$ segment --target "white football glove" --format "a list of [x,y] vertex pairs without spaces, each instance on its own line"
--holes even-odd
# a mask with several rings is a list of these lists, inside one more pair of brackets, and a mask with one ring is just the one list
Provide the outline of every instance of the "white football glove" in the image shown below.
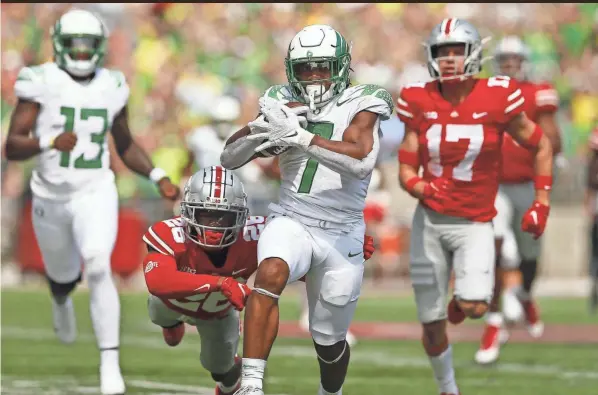
[[[290,108],[277,100],[270,98],[260,98],[260,109],[263,115],[251,124],[250,128],[254,127],[257,133],[249,135],[246,139],[253,140],[267,140],[255,149],[256,152],[275,146],[290,146],[306,149],[315,135],[303,129],[307,125],[307,121],[306,117],[297,115],[305,112],[309,109],[305,106]],[[258,129],[263,131],[259,133]]]
[[[251,134],[266,133],[272,131],[272,124],[267,121],[263,113],[261,113],[255,120],[248,123],[248,126]],[[259,101],[261,111],[262,108],[273,109],[281,109],[282,107],[289,108],[284,105],[287,102],[281,102],[272,98],[266,97],[267,98],[261,97]],[[309,109],[306,105],[305,106],[297,107],[291,109],[292,112],[297,115],[306,113]],[[299,123],[303,128],[307,127],[307,120],[305,116],[298,116]],[[286,115],[280,110],[279,116],[286,120]]]
[[260,114],[255,120],[248,123],[248,125],[251,134],[259,134],[268,132],[269,128],[269,123],[265,121],[265,118],[263,114]]

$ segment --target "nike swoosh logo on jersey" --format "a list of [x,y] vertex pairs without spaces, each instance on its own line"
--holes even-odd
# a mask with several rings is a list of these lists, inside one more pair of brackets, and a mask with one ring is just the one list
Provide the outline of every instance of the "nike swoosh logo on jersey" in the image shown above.
[[350,252],[349,251],[348,256],[349,258],[357,256],[361,254],[362,254],[363,251],[361,251],[359,252],[354,254]]
[[487,113],[487,112],[478,113],[474,112],[472,116],[474,120],[475,119],[478,119],[488,114]]
[[288,138],[293,137],[298,135],[298,132],[296,131],[293,132],[295,133],[288,135],[286,135],[285,138]]
[[242,268],[244,269],[237,270],[232,272],[232,276],[234,276],[246,270],[246,268]]
[[200,291],[205,288],[209,291],[211,287],[210,284],[205,284],[195,290],[196,291]]

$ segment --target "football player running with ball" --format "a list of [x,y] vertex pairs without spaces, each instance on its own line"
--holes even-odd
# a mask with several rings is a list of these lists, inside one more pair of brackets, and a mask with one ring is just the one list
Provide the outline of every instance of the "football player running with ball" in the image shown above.
[[[201,338],[201,363],[217,383],[216,395],[231,394],[240,387],[241,373],[241,360],[236,355],[240,332],[239,312],[243,309],[251,290],[245,283],[257,269],[258,241],[265,225],[264,217],[248,217],[247,198],[242,183],[233,173],[220,166],[214,166],[196,172],[188,181],[184,189],[181,205],[181,215],[152,225],[142,238],[149,249],[144,261],[145,280],[149,291],[148,310],[151,321],[162,328],[164,340],[169,346],[177,346],[181,341],[185,332],[184,322],[195,326]],[[366,260],[373,254],[373,242],[366,236],[364,254]]]
[[63,343],[72,343],[76,337],[76,322],[70,294],[81,279],[83,263],[90,290],[90,313],[100,353],[100,385],[102,394],[120,394],[126,391],[119,364],[120,303],[111,273],[111,256],[117,236],[118,198],[114,175],[110,168],[107,131],[111,130],[119,156],[130,169],[154,181],[163,197],[176,201],[180,190],[167,179],[165,171],[154,167],[147,155],[133,140],[128,124],[127,105],[129,89],[122,72],[101,67],[106,48],[106,32],[103,23],[92,13],[81,10],[72,10],[63,15],[56,23],[52,31],[54,62],[22,68],[14,85],[18,102],[12,116],[5,148],[8,160],[27,160],[37,155],[37,163],[32,175],[31,186],[33,197],[33,224],[37,242],[40,248],[51,293],[54,325],[57,336]]
[[[366,194],[379,149],[379,123],[392,114],[392,99],[386,89],[373,85],[350,86],[349,76],[351,63],[350,46],[341,34],[328,25],[312,25],[304,28],[290,42],[285,62],[288,84],[270,87],[260,100],[261,115],[229,139],[221,158],[223,166],[230,169],[238,168],[261,152],[275,148],[280,155],[281,185],[278,204],[270,204],[271,212],[258,245],[258,268],[253,292],[248,300],[244,324],[243,367],[242,387],[236,394],[263,394],[263,384],[266,361],[277,334],[279,318],[278,300],[286,285],[305,277],[309,308],[309,325],[320,368],[320,395],[341,394],[349,362],[350,350],[345,339],[360,293],[364,267],[363,245],[365,228],[363,213]],[[306,105],[291,109],[284,105],[288,102],[299,102]]]
[[[464,20],[450,18],[435,26],[426,44],[428,70],[435,81],[404,87],[398,100],[397,113],[406,126],[405,137],[399,152],[401,186],[420,201],[413,219],[410,252],[410,275],[415,295],[419,319],[423,327],[423,346],[430,360],[440,394],[459,395],[452,363],[452,352],[446,332],[446,319],[457,325],[467,317],[480,318],[486,313],[493,292],[495,252],[492,220],[496,213],[494,206],[501,160],[501,142],[505,131],[533,153],[535,165],[535,199],[522,218],[521,228],[537,237],[543,233],[549,211],[549,192],[552,182],[552,151],[550,142],[538,125],[529,120],[523,111],[524,99],[518,82],[507,77],[473,78],[481,70],[483,41],[475,27]],[[454,296],[446,308],[451,267],[455,274]],[[423,165],[423,178],[418,176],[419,167]]]
[[[541,239],[522,231],[520,223],[522,217],[534,199],[534,154],[520,145],[506,133],[502,147],[502,166],[499,176],[500,184],[495,203],[497,214],[493,221],[495,230],[497,263],[494,293],[486,319],[487,323],[481,341],[480,349],[475,354],[475,361],[482,364],[495,362],[498,358],[501,344],[508,340],[508,331],[505,327],[504,320],[517,321],[519,314],[523,310],[528,331],[534,337],[541,337],[544,325],[540,318],[539,311],[531,295],[531,288],[536,276],[538,260],[541,249]],[[530,81],[529,49],[517,36],[507,36],[500,41],[494,50],[494,63],[497,75],[505,75],[517,80],[524,100],[523,107],[527,116],[539,125],[551,143],[553,155],[557,155],[561,148],[560,134],[556,120],[556,112],[558,108],[558,95],[553,87],[546,83],[537,84]],[[511,272],[520,270],[522,277],[522,285],[504,291],[503,305],[504,319],[499,307],[499,297],[501,296],[503,272]]]

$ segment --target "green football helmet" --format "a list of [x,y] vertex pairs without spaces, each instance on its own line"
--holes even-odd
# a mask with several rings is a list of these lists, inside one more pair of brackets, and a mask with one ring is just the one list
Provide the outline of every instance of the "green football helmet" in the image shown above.
[[54,60],[58,66],[64,69],[70,74],[77,77],[86,77],[92,74],[103,62],[106,48],[106,30],[101,20],[92,13],[84,10],[71,10],[60,17],[51,30],[51,34],[54,53]]
[[[312,25],[304,28],[291,40],[285,61],[286,74],[294,96],[301,103],[309,104],[312,109],[326,105],[329,101],[343,92],[349,84],[349,79],[351,59],[351,48],[343,36],[329,25]],[[317,78],[307,79],[301,76],[307,73]],[[327,73],[327,77],[318,77]]]

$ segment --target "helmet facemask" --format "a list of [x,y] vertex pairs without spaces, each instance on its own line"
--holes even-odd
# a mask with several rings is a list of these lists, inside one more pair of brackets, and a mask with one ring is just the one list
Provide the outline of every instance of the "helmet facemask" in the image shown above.
[[[477,42],[462,42],[448,41],[432,45],[425,44],[428,60],[428,68],[431,76],[441,82],[459,82],[464,80],[481,72],[483,64],[492,58],[491,56],[484,58],[482,56],[483,45],[488,42],[491,38],[487,37]],[[438,56],[439,50],[442,46],[452,46],[463,45],[463,55],[447,56]],[[454,72],[447,74],[441,76],[440,62],[446,60],[453,61],[456,66],[463,66],[455,68]]]
[[59,20],[54,27],[52,34],[52,41],[54,52],[54,60],[60,67],[65,69],[70,74],[76,77],[86,77],[92,74],[102,63],[104,59],[106,47],[106,39],[104,35],[84,34],[65,34],[61,32],[61,26]]
[[[349,77],[351,57],[348,52],[336,57],[311,57],[292,59],[286,58],[285,63],[287,78],[291,86],[294,95],[300,103],[309,104],[312,111],[316,108],[324,105],[344,90],[349,85]],[[315,78],[306,77],[310,75]]]
[[181,201],[181,217],[184,223],[184,229],[187,239],[205,248],[214,249],[221,249],[232,245],[238,238],[240,230],[244,227],[248,216],[248,208],[234,205],[217,203],[193,202]]

